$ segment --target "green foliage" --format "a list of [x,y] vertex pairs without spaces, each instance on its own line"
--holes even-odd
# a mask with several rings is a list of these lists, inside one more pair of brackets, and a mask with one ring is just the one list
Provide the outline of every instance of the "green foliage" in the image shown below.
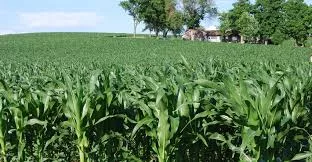
[[181,1],[182,8],[184,15],[185,22],[188,29],[193,29],[199,27],[200,27],[200,21],[205,19],[207,15],[208,17],[215,16],[217,13],[217,9],[213,7],[213,1],[211,0],[178,0]]
[[[312,147],[311,142],[312,75],[311,64],[307,61],[307,49],[267,46],[216,44],[198,42],[168,41],[148,39],[143,40],[126,38],[104,38],[94,34],[31,34],[0,37],[0,54],[3,59],[0,63],[0,141],[1,161],[148,161],[155,160],[161,162],[182,161],[287,161],[311,158]],[[205,52],[207,48],[224,49],[209,58]],[[185,52],[185,58],[180,56],[180,50]],[[74,45],[84,44],[83,48]],[[174,48],[171,52],[165,50]],[[259,53],[252,53],[257,49]],[[158,53],[152,52],[161,49]]]
[[240,29],[239,28],[238,21],[241,17],[242,14],[246,12],[249,13],[251,12],[252,6],[249,0],[239,0],[233,4],[233,9],[231,9],[228,13],[228,20],[232,21],[230,22],[231,26],[230,27],[233,32],[239,32]]
[[232,21],[229,17],[229,13],[221,13],[219,18],[220,22],[220,24],[219,29],[224,36],[229,36],[232,32]]
[[285,21],[283,24],[283,28],[284,32],[285,33],[290,37],[296,40],[296,45],[299,46],[305,46],[307,38],[308,38],[308,31],[311,30],[312,26],[312,18],[311,13],[312,15],[312,10],[310,6],[309,6],[302,0],[288,0],[285,4],[283,8],[283,9],[285,13],[283,17]]
[[121,1],[119,5],[125,10],[127,11],[130,16],[132,16],[134,25],[134,37],[136,37],[137,24],[138,25],[140,23],[141,19],[139,13],[139,9],[140,5],[138,0],[127,0],[125,1]]
[[195,63],[204,60],[214,59],[221,60],[226,60],[227,62],[235,64],[241,62],[258,62],[264,60],[271,60],[279,64],[300,63],[305,62],[310,55],[310,49],[306,48],[292,48],[291,43],[281,47],[276,46],[246,45],[242,46],[237,44],[197,42],[192,42],[177,40],[168,41],[145,38],[146,39],[137,39],[118,37],[119,33],[115,39],[113,34],[97,33],[37,33],[35,34],[28,34],[0,36],[0,55],[1,61],[8,63],[26,63],[30,62],[35,63],[54,63],[64,68],[70,68],[67,66],[73,64],[77,65],[90,66],[94,64],[99,64],[105,66],[116,65],[120,66],[127,65],[133,65],[142,64],[147,66],[154,65],[163,65],[169,63],[176,63],[182,54],[191,63]]
[[173,14],[172,12],[168,18],[168,29],[175,35],[173,36],[177,36],[177,35],[182,33],[183,29],[184,22],[183,19],[183,13],[179,11],[174,11]]
[[[252,5],[249,0],[240,0],[233,4],[233,8],[226,13],[220,14],[220,30],[224,35],[237,34],[244,36],[250,37],[250,35],[257,36],[259,39],[260,43],[264,43],[266,44],[271,40],[275,44],[279,44],[283,42],[286,38],[292,38],[296,40],[296,46],[305,46],[307,38],[311,32],[312,26],[312,8],[305,3],[304,0],[256,0],[256,4]],[[246,23],[248,22],[254,22],[252,23]]]
[[159,33],[159,32],[164,30],[167,29],[167,24],[166,19],[167,21],[166,5],[166,1],[164,0],[140,0],[140,5],[139,10],[140,16],[144,22],[150,29],[150,30],[155,31],[156,35],[157,37]]
[[[285,2],[285,0],[257,0],[255,5],[254,6],[254,13],[255,17],[259,23],[260,28],[259,33],[259,34],[263,39],[267,40],[271,38],[274,33],[276,38],[276,36],[281,28],[284,20],[282,14],[283,16],[283,6]],[[275,41],[275,43],[280,43],[280,41]]]
[[[251,15],[248,12],[244,12],[241,16],[237,21],[237,26],[241,34],[241,36],[245,37],[246,40],[249,41],[253,38],[255,37],[259,30],[259,24],[257,20]],[[243,41],[245,41],[244,39]]]
[[272,39],[272,43],[276,45],[279,45],[283,43],[287,38],[287,36],[279,30],[276,30],[274,34],[272,34],[271,39]]

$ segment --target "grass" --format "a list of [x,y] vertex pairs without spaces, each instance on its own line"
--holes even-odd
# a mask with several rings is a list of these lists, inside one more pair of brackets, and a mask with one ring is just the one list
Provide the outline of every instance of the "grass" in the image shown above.
[[74,63],[78,62],[85,65],[95,62],[105,65],[110,65],[114,64],[119,65],[130,64],[128,65],[147,64],[158,65],[160,64],[175,63],[181,55],[185,56],[190,62],[206,61],[213,58],[214,59],[226,60],[226,62],[253,62],[270,61],[278,63],[299,63],[306,62],[311,54],[311,49],[305,48],[296,48],[288,45],[280,46],[248,45],[220,43],[195,42],[176,40],[139,39],[126,39],[109,37],[113,34],[87,33],[40,33],[36,34],[9,35],[0,37],[0,56],[2,61],[13,63],[20,62],[25,62],[40,63],[45,61],[68,65],[68,63]]

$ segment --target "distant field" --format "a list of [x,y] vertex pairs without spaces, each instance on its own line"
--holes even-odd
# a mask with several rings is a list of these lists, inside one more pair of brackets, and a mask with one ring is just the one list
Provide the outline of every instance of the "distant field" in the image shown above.
[[181,55],[185,56],[190,62],[206,61],[212,58],[224,60],[227,62],[253,62],[270,61],[278,63],[299,63],[306,62],[312,53],[312,50],[307,48],[294,48],[290,43],[286,43],[282,46],[246,45],[237,44],[219,43],[195,42],[177,40],[173,40],[139,39],[126,39],[112,36],[115,34],[83,33],[41,33],[39,34],[9,35],[0,37],[0,56],[2,61],[9,62],[29,62],[33,63],[40,62],[55,62],[63,64],[74,63],[78,62],[84,64],[88,64],[92,62],[97,62],[104,65],[119,64],[150,64],[157,65],[170,62],[175,63],[179,59]]

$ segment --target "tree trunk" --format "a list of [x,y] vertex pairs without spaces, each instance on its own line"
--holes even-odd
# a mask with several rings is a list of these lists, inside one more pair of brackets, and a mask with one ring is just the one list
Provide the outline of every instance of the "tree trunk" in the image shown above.
[[163,38],[167,38],[168,31],[166,30],[164,30],[163,33]]
[[159,35],[159,30],[157,30],[159,29],[155,30],[156,37],[160,36]]
[[244,36],[241,36],[241,44],[242,44],[246,43],[244,41]]
[[268,41],[269,40],[265,39],[265,45],[268,45]]
[[136,34],[138,22],[135,17],[133,20],[134,26],[134,28],[133,37],[136,38]]

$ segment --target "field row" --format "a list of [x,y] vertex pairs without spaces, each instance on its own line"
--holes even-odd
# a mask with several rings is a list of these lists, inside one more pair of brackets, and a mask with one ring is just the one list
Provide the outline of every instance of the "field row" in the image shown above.
[[53,62],[61,66],[69,64],[79,64],[87,66],[93,63],[99,64],[106,67],[112,65],[135,65],[139,64],[150,65],[160,65],[173,63],[177,63],[181,55],[187,58],[189,62],[194,63],[206,61],[213,59],[223,60],[229,63],[254,62],[270,61],[275,63],[284,64],[301,64],[309,61],[309,58],[312,54],[311,49],[307,48],[294,48],[292,43],[287,44],[280,46],[247,45],[224,43],[193,42],[189,41],[175,40],[138,39],[126,38],[116,38],[108,37],[104,34],[88,33],[41,33],[37,34],[13,35],[0,37],[0,57],[2,62],[9,63],[40,63],[45,62],[49,63]]
[[[273,161],[310,158],[312,153],[311,137],[312,129],[311,125],[312,91],[312,71],[311,66],[307,64],[302,66],[278,65],[270,63],[242,64],[231,64],[220,61],[209,61],[204,63],[190,64],[183,57],[181,62],[175,65],[157,66],[131,66],[117,67],[113,66],[108,70],[92,70],[88,68],[61,68],[50,63],[46,66],[7,64],[0,64],[0,144],[2,161],[131,161],[149,161],[154,159],[160,162],[171,161]],[[93,69],[102,69],[101,66],[94,65]]]

